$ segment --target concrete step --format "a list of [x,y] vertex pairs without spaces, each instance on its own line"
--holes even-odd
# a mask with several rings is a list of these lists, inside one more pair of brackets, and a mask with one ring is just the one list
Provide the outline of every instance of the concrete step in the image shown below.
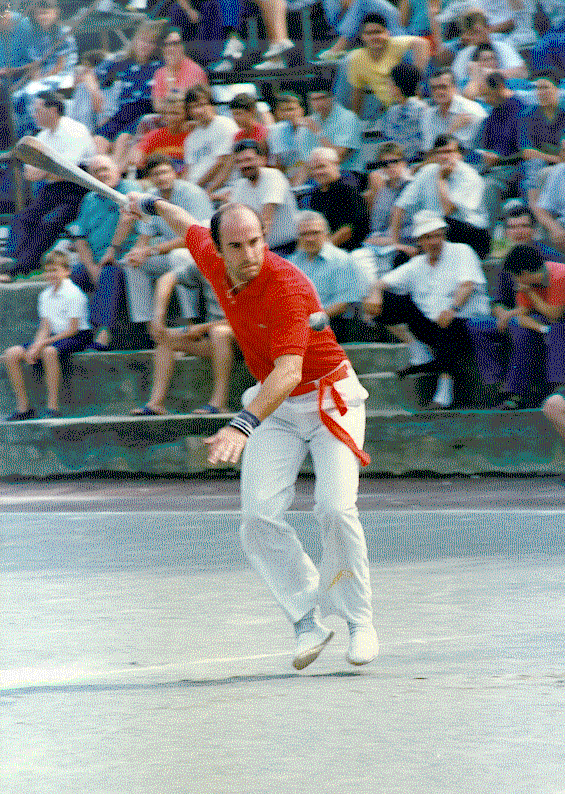
[[[115,416],[31,421],[15,424],[3,424],[0,429],[0,477],[44,477],[102,471],[115,471],[151,474],[195,474],[209,469],[202,439],[214,433],[226,422],[227,416],[205,417],[175,415],[166,417],[143,417]],[[502,472],[506,474],[551,473],[565,471],[564,450],[556,435],[548,431],[547,422],[540,411],[499,412],[498,411],[452,411],[409,414],[401,411],[368,411],[365,449],[373,460],[362,472],[399,475],[427,472],[442,475]],[[301,470],[312,471],[309,458]]]
[[[151,387],[152,369],[152,351],[145,350],[132,352],[86,352],[74,355],[61,394],[61,404],[65,414],[80,415],[113,415],[124,414],[147,401]],[[370,404],[372,408],[392,409],[407,404],[398,388],[397,379],[394,375],[380,373],[381,377],[374,376],[383,368],[395,369],[406,365],[407,351],[404,345],[370,344],[345,346],[354,366],[361,377],[367,379],[367,387],[371,395]],[[186,413],[206,403],[210,394],[212,375],[209,361],[191,357],[183,357],[177,361],[166,405],[174,412]],[[240,410],[242,392],[255,382],[240,359],[235,366],[231,381],[229,404],[233,410]],[[26,379],[32,404],[41,408],[45,403],[45,391],[43,380],[35,373],[28,369]],[[0,367],[0,414],[10,414],[14,409],[14,399],[5,369]]]

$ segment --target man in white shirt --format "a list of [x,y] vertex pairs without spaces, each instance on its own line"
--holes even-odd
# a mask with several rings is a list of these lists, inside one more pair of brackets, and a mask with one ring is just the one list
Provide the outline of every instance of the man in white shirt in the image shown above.
[[416,338],[431,348],[436,359],[428,368],[444,374],[443,394],[438,390],[433,402],[444,407],[450,405],[453,398],[451,379],[457,377],[465,381],[468,362],[474,355],[464,319],[489,313],[489,302],[486,290],[486,280],[476,255],[467,244],[445,242],[446,223],[441,216],[428,210],[421,210],[414,217],[414,234],[424,253],[414,257],[403,265],[387,273],[374,283],[364,305],[366,312],[387,326],[405,323]]
[[440,134],[434,142],[433,161],[419,170],[412,181],[405,187],[396,201],[391,214],[390,232],[395,244],[400,243],[400,232],[403,225],[405,214],[412,216],[420,210],[425,209],[444,217],[447,228],[447,239],[452,242],[464,242],[471,246],[482,260],[486,258],[490,250],[490,234],[488,228],[488,217],[484,203],[484,180],[473,167],[463,162],[458,142],[455,138]]
[[[87,190],[71,182],[65,181],[26,164],[23,175],[30,181],[46,180],[34,199],[23,211],[15,215],[12,222],[11,235],[8,246],[9,258],[0,258],[0,282],[7,283],[17,274],[26,274],[38,268],[41,257],[53,244],[66,226],[76,218],[80,204]],[[37,95],[34,107],[34,115],[36,122],[41,129],[36,138],[74,164],[79,165],[95,154],[95,145],[88,129],[82,124],[64,116],[64,98],[55,92],[45,91]]]
[[473,149],[480,133],[482,125],[488,114],[481,105],[457,93],[453,74],[450,69],[444,68],[435,72],[429,79],[429,85],[433,103],[430,107],[426,108],[422,117],[422,146],[425,152],[431,150],[437,135],[447,135],[455,137],[460,144],[467,150]]
[[233,119],[217,115],[213,103],[211,91],[207,86],[199,85],[187,92],[185,99],[187,117],[195,123],[185,140],[184,149],[185,170],[183,177],[203,188],[210,196],[225,184],[231,172],[231,155],[234,137],[239,128]]
[[277,169],[264,167],[265,158],[259,143],[253,140],[241,140],[234,147],[235,163],[242,177],[234,183],[230,196],[231,201],[251,206],[263,220],[265,237],[270,250],[282,256],[286,256],[294,250],[297,235],[296,224],[298,212],[297,204],[288,179]]

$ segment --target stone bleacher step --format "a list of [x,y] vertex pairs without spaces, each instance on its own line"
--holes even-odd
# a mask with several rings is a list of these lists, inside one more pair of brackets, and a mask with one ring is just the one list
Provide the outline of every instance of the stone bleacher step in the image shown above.
[[[110,416],[54,419],[2,425],[0,429],[0,477],[43,477],[101,471],[152,474],[195,474],[210,469],[202,439],[216,432],[226,421],[226,416],[202,417],[191,415],[170,415],[155,417]],[[563,448],[555,434],[548,432],[547,423],[540,411],[501,412],[488,410],[409,413],[405,411],[368,410],[365,448],[372,458],[371,465],[361,470],[365,474],[407,475],[413,473],[432,473],[442,475],[502,472],[506,474],[549,473],[563,471],[565,466]],[[301,471],[312,472],[311,464],[308,458]]]

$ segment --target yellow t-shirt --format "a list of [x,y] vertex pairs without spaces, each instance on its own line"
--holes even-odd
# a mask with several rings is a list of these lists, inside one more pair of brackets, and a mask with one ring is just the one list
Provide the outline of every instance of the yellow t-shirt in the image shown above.
[[348,68],[348,81],[353,88],[372,91],[379,100],[387,107],[394,103],[388,78],[393,67],[400,63],[407,50],[420,38],[416,36],[397,36],[390,38],[380,59],[376,61],[371,57],[365,48],[355,49],[351,55]]

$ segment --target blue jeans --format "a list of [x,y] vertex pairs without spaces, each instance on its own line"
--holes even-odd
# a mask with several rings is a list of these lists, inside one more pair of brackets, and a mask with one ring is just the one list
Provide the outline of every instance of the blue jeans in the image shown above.
[[98,285],[94,285],[87,270],[83,264],[79,264],[72,269],[71,279],[76,285],[90,296],[90,323],[95,328],[104,327],[110,329],[115,328],[118,324],[120,306],[125,297],[124,275],[122,269],[111,265],[104,266],[100,273]]

